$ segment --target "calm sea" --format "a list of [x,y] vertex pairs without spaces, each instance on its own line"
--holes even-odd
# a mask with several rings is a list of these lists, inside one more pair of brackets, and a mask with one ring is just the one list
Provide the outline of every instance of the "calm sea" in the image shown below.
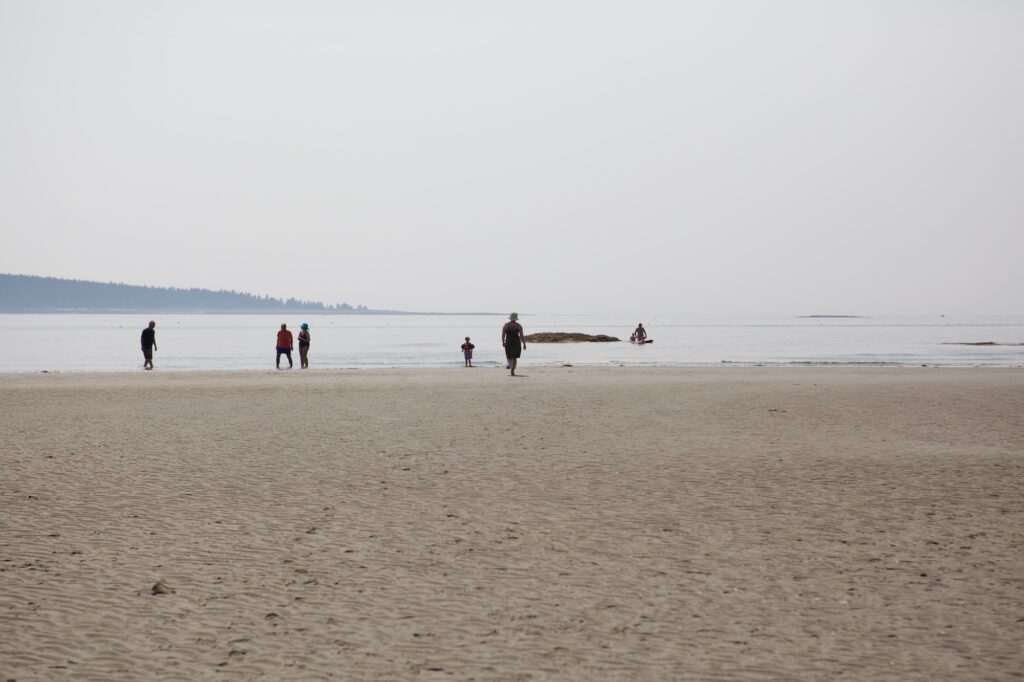
[[[979,366],[1024,367],[1024,347],[945,345],[956,342],[1024,343],[1024,317],[815,319],[774,317],[702,317],[656,314],[642,320],[655,343],[640,347],[628,343],[530,344],[522,360],[525,365],[654,366],[836,364]],[[155,359],[158,370],[272,369],[277,331],[283,321],[296,333],[301,322],[309,322],[312,331],[311,368],[461,367],[460,346],[467,335],[476,345],[476,365],[495,367],[504,364],[499,332],[505,318],[495,316],[427,316],[169,315],[156,317],[158,348]],[[0,372],[77,371],[121,371],[142,368],[139,336],[150,317],[124,314],[66,314],[62,315],[0,315]],[[622,316],[524,315],[521,319],[527,332],[566,331],[613,335],[626,339],[639,320]]]

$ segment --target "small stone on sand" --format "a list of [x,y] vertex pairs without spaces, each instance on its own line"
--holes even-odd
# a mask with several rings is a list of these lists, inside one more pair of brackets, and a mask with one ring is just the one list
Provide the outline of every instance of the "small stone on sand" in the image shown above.
[[151,595],[159,595],[173,593],[176,591],[171,588],[162,580],[158,580],[151,588]]

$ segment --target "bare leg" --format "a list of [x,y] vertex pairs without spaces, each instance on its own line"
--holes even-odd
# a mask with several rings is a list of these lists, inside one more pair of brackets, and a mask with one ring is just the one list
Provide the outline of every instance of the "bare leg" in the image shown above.
[[276,356],[276,368],[280,370],[280,360],[281,354],[279,351]]

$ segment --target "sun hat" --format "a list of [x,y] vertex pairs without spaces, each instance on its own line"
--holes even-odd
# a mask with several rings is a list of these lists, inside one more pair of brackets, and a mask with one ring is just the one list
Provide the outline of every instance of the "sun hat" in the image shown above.
[[308,329],[309,327],[308,323],[307,323],[304,322],[300,325],[302,329]]
[[518,313],[516,312],[512,312],[509,316],[510,320],[514,321],[518,319]]

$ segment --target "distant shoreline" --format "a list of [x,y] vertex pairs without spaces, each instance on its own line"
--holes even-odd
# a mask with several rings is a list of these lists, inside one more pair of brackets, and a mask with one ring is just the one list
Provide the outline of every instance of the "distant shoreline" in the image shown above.
[[133,315],[206,314],[271,314],[275,313],[317,315],[501,315],[493,312],[419,312],[371,309],[363,305],[333,304],[289,298],[278,298],[228,290],[214,290],[195,288],[160,287],[37,276],[0,273],[0,314],[129,314]]
[[167,315],[267,315],[280,313],[285,314],[299,314],[325,316],[504,316],[504,313],[488,312],[418,312],[391,310],[349,310],[341,311],[325,310],[287,309],[210,311],[189,309],[92,309],[24,310],[0,309],[0,314],[43,315],[47,314],[54,315]]

